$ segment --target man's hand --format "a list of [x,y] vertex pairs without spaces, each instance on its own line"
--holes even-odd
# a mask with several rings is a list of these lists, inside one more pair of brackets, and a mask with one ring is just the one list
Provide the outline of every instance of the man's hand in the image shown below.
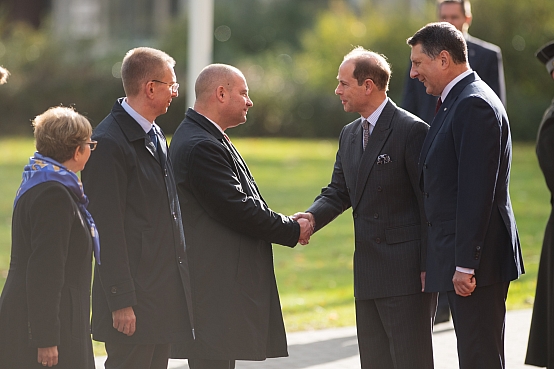
[[305,245],[309,243],[310,238],[313,233],[313,228],[310,222],[306,219],[301,218],[297,220],[300,226],[300,234],[298,242],[303,245]]
[[461,295],[459,296],[465,297],[470,296],[476,287],[475,275],[456,271],[455,272],[452,280],[453,282],[456,294]]
[[314,231],[315,227],[315,219],[312,213],[304,213],[300,212],[293,215],[292,219],[296,221],[300,224],[301,230],[299,240],[298,242],[303,245],[309,244],[309,240]]
[[58,351],[57,346],[51,346],[53,347],[39,348],[38,349],[37,361],[44,366],[52,367],[58,364]]
[[136,317],[134,311],[132,307],[125,307],[127,308],[120,309],[112,312],[113,326],[114,328],[128,336],[132,336],[135,332],[136,328]]

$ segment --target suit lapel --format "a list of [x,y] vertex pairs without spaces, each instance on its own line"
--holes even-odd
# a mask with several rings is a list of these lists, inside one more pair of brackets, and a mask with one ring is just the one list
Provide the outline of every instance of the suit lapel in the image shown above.
[[449,115],[451,109],[455,104],[460,94],[467,85],[478,79],[475,73],[472,73],[457,83],[448,94],[446,99],[432,121],[430,129],[424,141],[420,155],[418,166],[418,169],[421,181],[423,165],[424,165],[427,155],[438,133]]
[[[391,124],[396,108],[396,106],[389,100],[382,112],[369,138],[366,150],[363,152],[358,169],[356,184],[354,201],[352,204],[352,209],[355,209],[360,200],[364,190],[366,182],[379,154],[380,153],[392,130]],[[361,136],[360,141],[356,142],[361,146]]]
[[156,148],[151,141],[147,133],[145,133],[141,126],[129,115],[121,105],[122,98],[117,100],[112,109],[112,114],[115,120],[118,124],[129,142],[137,141],[142,139],[145,147],[150,154],[160,163],[160,159],[157,152]]

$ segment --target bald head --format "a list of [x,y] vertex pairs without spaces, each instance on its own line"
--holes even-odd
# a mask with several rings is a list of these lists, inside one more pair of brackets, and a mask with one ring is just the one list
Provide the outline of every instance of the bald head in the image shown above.
[[218,87],[221,86],[228,90],[232,90],[237,76],[244,78],[242,72],[238,69],[232,66],[224,64],[211,64],[204,68],[200,73],[195,84],[195,93],[197,102],[205,102],[209,99],[210,95],[215,94]]

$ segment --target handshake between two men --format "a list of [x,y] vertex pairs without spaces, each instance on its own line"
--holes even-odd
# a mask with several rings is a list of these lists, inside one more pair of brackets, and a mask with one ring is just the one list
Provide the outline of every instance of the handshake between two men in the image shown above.
[[302,245],[308,245],[311,235],[315,232],[315,219],[312,213],[304,212],[296,212],[291,218],[299,223],[300,227],[300,234],[298,242]]

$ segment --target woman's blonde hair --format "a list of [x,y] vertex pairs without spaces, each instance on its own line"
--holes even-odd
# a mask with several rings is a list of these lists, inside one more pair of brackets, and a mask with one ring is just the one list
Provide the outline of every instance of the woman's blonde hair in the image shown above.
[[92,128],[87,118],[76,112],[73,108],[59,106],[50,108],[45,112],[35,118],[32,123],[34,129],[35,145],[38,152],[43,155],[62,163],[72,158],[77,147],[80,147],[81,151],[85,149],[85,144],[89,139],[92,133]]

